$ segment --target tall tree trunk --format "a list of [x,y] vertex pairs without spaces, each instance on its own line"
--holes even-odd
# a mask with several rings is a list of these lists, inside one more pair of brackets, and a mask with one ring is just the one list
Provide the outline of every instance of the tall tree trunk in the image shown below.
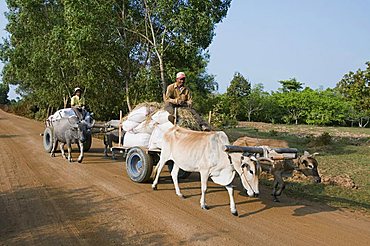
[[160,70],[161,81],[162,85],[162,89],[163,101],[165,100],[165,95],[167,87],[165,80],[164,70],[164,66],[162,56],[160,55],[158,55]]
[[68,107],[67,106],[68,100],[69,99],[68,95],[65,95],[63,99],[64,104],[64,108]]
[[132,110],[132,108],[129,95],[129,86],[128,79],[126,79],[125,87],[126,95],[126,102],[130,113]]

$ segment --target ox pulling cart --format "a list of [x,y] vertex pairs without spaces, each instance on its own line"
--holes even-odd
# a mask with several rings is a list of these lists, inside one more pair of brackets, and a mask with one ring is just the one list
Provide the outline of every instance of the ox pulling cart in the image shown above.
[[[110,151],[122,153],[125,159],[126,171],[129,177],[132,181],[140,183],[149,181],[151,177],[154,165],[158,163],[161,151],[161,144],[153,144],[154,140],[163,139],[164,132],[173,126],[173,124],[162,120],[168,117],[168,112],[156,112],[163,115],[154,115],[150,118],[158,123],[154,124],[154,129],[148,136],[148,142],[141,142],[140,136],[146,137],[146,135],[134,134],[130,133],[134,129],[124,129],[129,131],[124,134],[120,127],[118,127],[120,140],[118,146],[112,147]],[[267,146],[247,147],[242,147],[229,145],[225,145],[225,152],[241,152],[247,155],[254,155],[261,160],[284,160],[297,158],[299,152],[294,148],[278,148],[272,149]],[[179,176],[181,178],[186,178],[191,174],[180,169]],[[122,114],[120,117],[119,126],[124,125],[128,125],[127,121],[122,121]],[[173,163],[170,162],[167,164],[170,171],[172,170]]]
[[[45,123],[45,128],[44,132],[40,134],[43,138],[43,144],[44,150],[48,153],[49,153],[53,150],[54,134],[53,135],[55,126],[63,119],[68,119],[71,117],[77,117],[71,108],[65,108],[67,109],[63,109],[59,110],[52,115],[51,115],[45,120],[44,125]],[[86,152],[90,150],[92,143],[92,133],[90,129],[87,133],[85,142],[83,144],[83,151]],[[90,113],[86,111],[85,114],[85,118],[84,120],[93,126],[94,125],[92,117]]]

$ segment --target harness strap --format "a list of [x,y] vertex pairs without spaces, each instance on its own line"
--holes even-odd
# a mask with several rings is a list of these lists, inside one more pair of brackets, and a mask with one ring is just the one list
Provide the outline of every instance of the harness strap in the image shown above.
[[228,154],[230,153],[227,153],[230,164],[231,168],[232,166],[233,171],[235,171],[235,169],[232,163],[232,159],[230,155]]

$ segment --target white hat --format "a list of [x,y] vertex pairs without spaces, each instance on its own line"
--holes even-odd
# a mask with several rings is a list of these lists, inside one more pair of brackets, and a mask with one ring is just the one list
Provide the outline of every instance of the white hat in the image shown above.
[[74,94],[78,91],[82,92],[81,88],[77,87],[75,88],[74,89]]
[[187,77],[186,76],[184,72],[178,72],[176,75],[176,79],[179,79]]

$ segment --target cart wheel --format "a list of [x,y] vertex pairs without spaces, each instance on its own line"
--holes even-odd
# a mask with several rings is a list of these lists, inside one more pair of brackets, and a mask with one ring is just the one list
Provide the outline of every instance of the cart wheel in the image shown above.
[[152,172],[153,166],[153,162],[151,156],[142,149],[143,148],[137,147],[132,147],[128,152],[126,158],[126,170],[128,175],[132,181],[140,183],[147,182],[150,178]]
[[92,137],[91,132],[89,132],[86,137],[86,141],[83,144],[83,151],[86,152],[90,150],[92,143]]
[[44,131],[43,138],[43,142],[44,150],[48,153],[50,153],[52,151],[53,145],[53,128],[51,127],[46,127]]
[[[185,170],[180,169],[178,173],[178,178],[183,179],[185,179],[189,177],[191,173],[192,172],[183,171]],[[168,162],[167,166],[170,173],[172,172],[173,166],[173,162]]]

